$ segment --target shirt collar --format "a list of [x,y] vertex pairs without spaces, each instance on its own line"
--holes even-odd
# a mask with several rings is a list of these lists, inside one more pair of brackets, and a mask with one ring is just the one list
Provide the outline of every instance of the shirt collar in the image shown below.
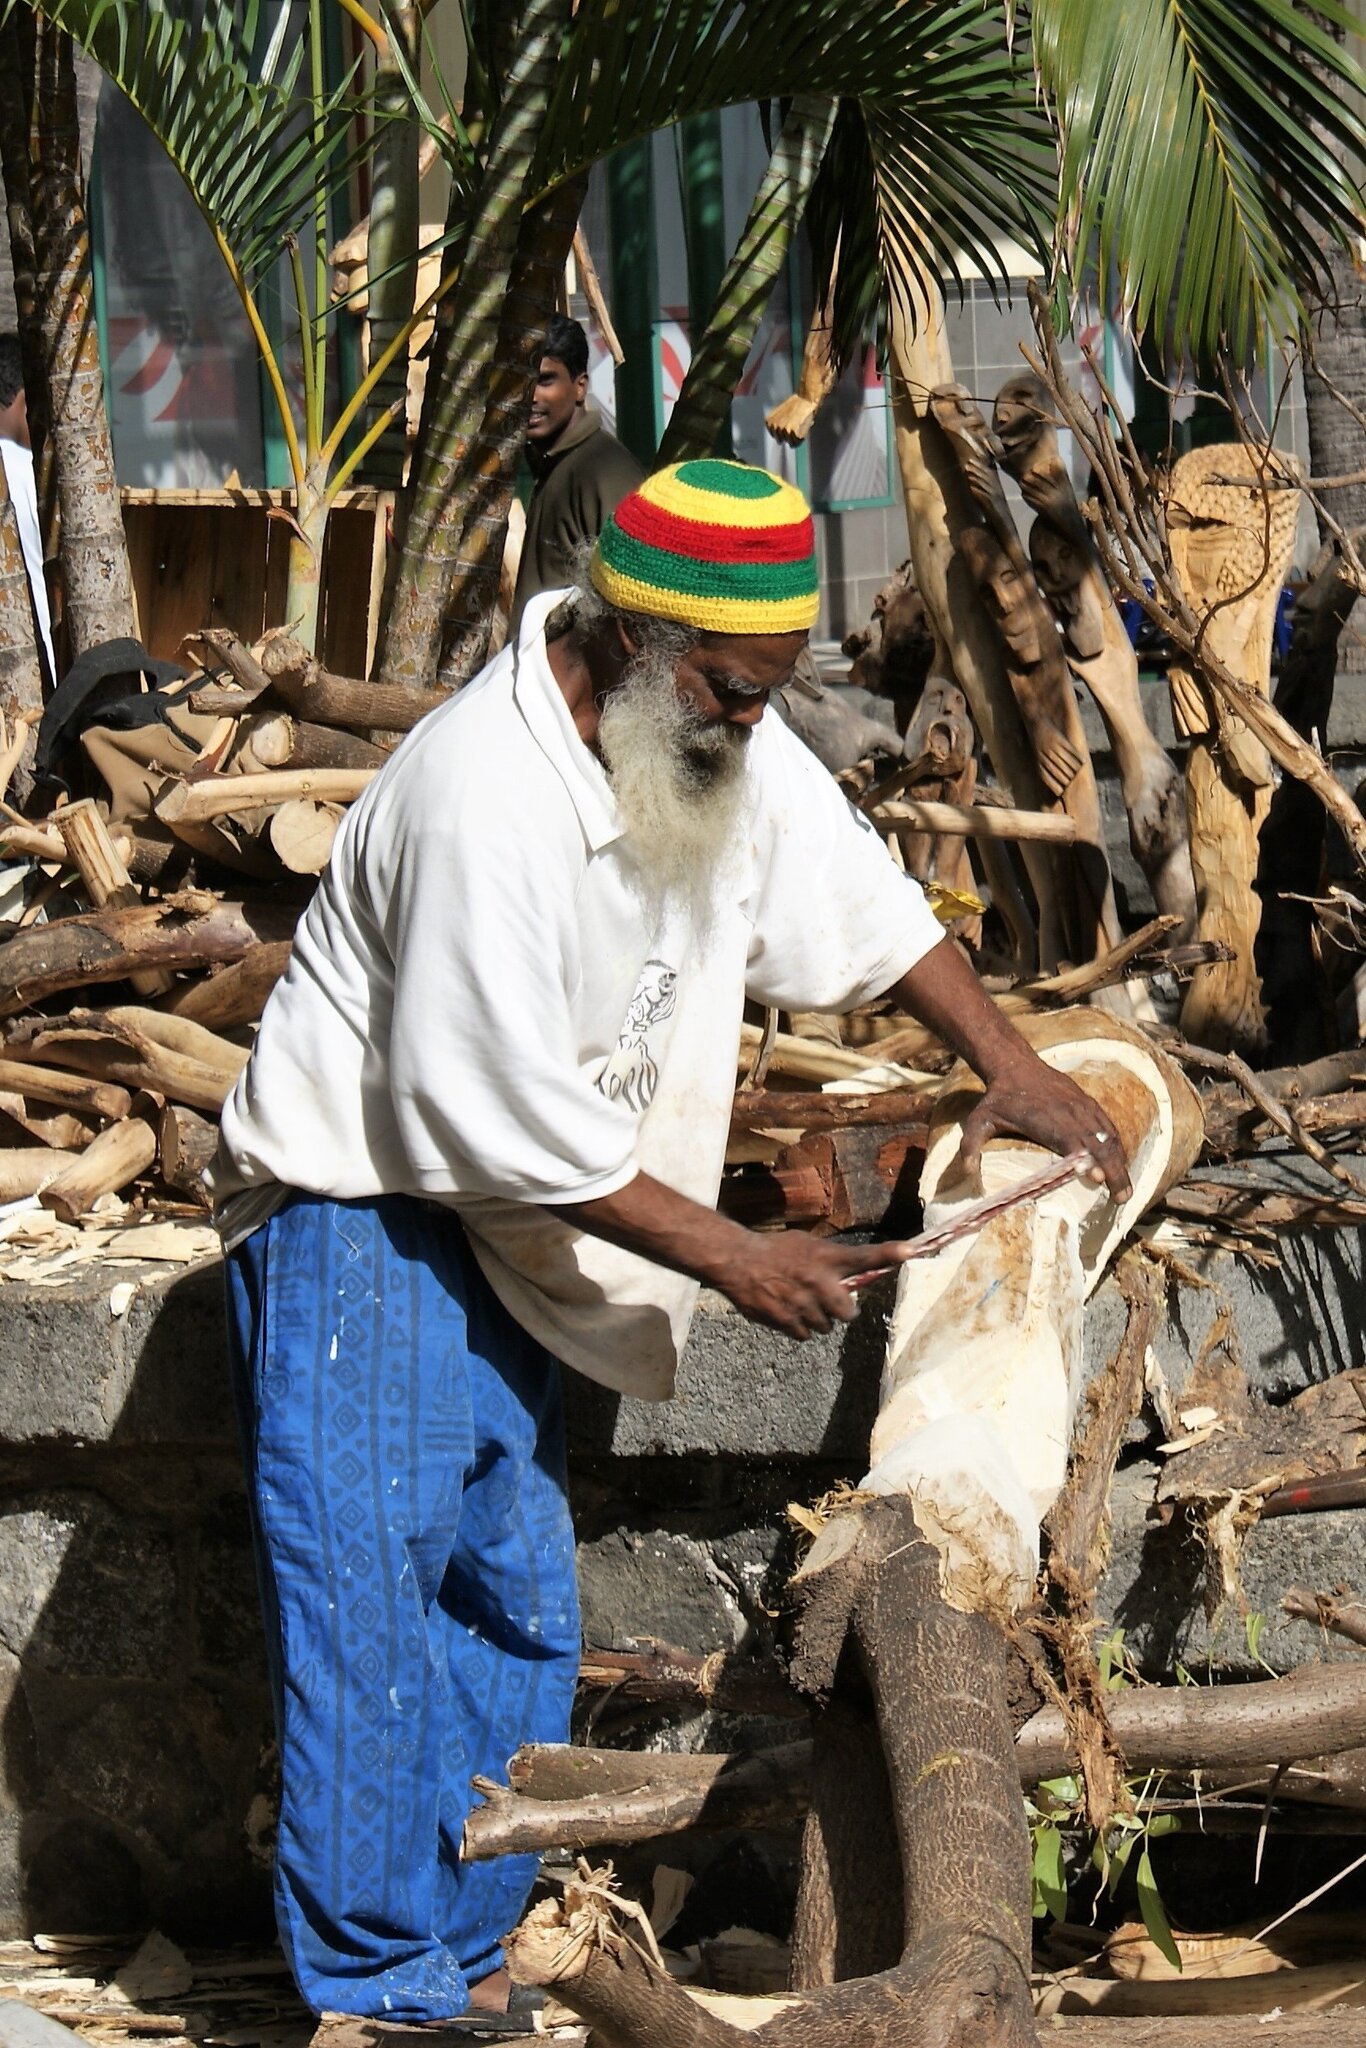
[[572,591],[558,590],[539,594],[526,604],[513,656],[515,700],[535,740],[558,772],[573,803],[590,849],[596,854],[624,835],[619,809],[604,767],[580,736],[548,660],[544,628],[553,612],[568,600],[572,602]]
[[525,448],[528,465],[538,479],[545,475],[557,460],[602,430],[602,416],[584,406],[570,419],[554,444],[544,449],[531,440],[526,441]]

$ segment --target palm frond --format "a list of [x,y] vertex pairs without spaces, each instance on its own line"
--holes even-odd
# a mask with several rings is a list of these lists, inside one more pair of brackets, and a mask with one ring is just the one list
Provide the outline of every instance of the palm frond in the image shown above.
[[248,280],[276,258],[288,237],[301,231],[312,218],[319,181],[330,191],[343,185],[357,157],[352,128],[360,102],[354,69],[316,111],[299,86],[303,41],[289,49],[277,33],[257,53],[255,9],[240,28],[230,0],[204,0],[193,12],[163,0],[44,0],[38,11],[66,31],[126,96],[176,165],[193,199]]
[[1327,245],[1344,243],[1364,226],[1361,178],[1366,156],[1366,127],[1359,112],[1366,76],[1330,30],[1356,27],[1339,0],[1314,0],[1314,13],[1289,0],[1030,0],[1034,60],[1056,115],[1061,148],[1058,224],[1059,277],[1075,293],[1089,264],[1118,280],[1125,310],[1173,357],[1208,354],[1224,344],[1246,351],[1266,323],[1279,338],[1296,332],[1307,301],[1328,289]]
[[834,125],[836,109],[831,101],[810,96],[795,98],[772,149],[770,164],[760,181],[747,221],[732,253],[705,330],[696,347],[656,459],[661,466],[712,451],[774,287],[786,261],[792,236],[802,217]]

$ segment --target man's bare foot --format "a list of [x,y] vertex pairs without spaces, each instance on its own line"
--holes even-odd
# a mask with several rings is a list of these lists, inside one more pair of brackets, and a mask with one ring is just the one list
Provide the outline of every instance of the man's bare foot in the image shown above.
[[503,2013],[507,2012],[511,1986],[511,1980],[508,1970],[504,1966],[469,1987],[469,2000],[471,2009],[482,2012]]

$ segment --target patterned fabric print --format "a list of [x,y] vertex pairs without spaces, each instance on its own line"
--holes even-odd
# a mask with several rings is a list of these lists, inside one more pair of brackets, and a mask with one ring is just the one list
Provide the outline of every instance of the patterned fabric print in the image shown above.
[[534,1856],[460,1865],[459,1847],[475,1774],[501,1779],[520,1744],[565,1741],[580,1651],[572,1533],[565,1491],[560,1365],[507,1315],[482,1278],[454,1213],[401,1195],[343,1203],[297,1194],[228,1260],[229,1319],[284,1776],[275,1890],[281,1940],[302,1994],[313,2009],[408,2021],[449,2018],[467,2010],[467,1985],[501,1965],[501,1937],[519,1919],[536,1872]]
[[629,609],[724,633],[764,633],[808,630],[818,610],[818,574],[812,517],[800,491],[763,469],[709,458],[664,468],[622,499],[600,533],[589,570],[596,587],[609,601]]

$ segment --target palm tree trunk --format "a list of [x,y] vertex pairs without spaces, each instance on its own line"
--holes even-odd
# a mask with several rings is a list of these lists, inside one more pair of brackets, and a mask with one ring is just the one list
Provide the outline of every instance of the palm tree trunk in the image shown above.
[[107,417],[93,305],[89,237],[83,197],[73,49],[69,37],[41,18],[37,24],[36,85],[30,134],[30,183],[36,259],[37,299],[46,368],[61,520],[61,556],[69,637],[74,654],[111,638],[136,635],[132,584]]
[[719,289],[706,330],[693,356],[659,451],[660,466],[712,451],[771,295],[784,266],[793,234],[801,220],[833,127],[838,103],[814,96],[795,97]]
[[447,613],[451,614],[454,673],[473,673],[488,631],[479,627],[477,605],[496,594],[499,553],[515,458],[525,422],[537,352],[545,331],[527,341],[523,359],[508,362],[502,343],[523,230],[536,242],[536,222],[523,216],[532,163],[548,99],[561,32],[569,17],[568,0],[526,0],[510,64],[452,310],[451,331],[438,378],[429,376],[405,534],[380,667],[382,680],[432,688],[440,680]]
[[0,168],[3,172],[14,292],[28,406],[28,423],[36,458],[40,524],[47,554],[56,555],[55,485],[49,432],[45,361],[37,294],[37,267],[33,230],[28,142],[32,118],[36,28],[34,16],[25,8],[12,8],[0,28]]
[[[366,259],[368,286],[369,362],[377,361],[413,313],[419,232],[419,132],[401,71],[391,52],[377,59],[375,85],[375,139]],[[401,485],[406,454],[406,418],[403,404],[371,450],[363,467],[364,480],[381,488],[396,489]],[[366,426],[371,427],[398,402],[406,400],[409,353],[403,349],[369,394]],[[390,38],[402,36],[410,63],[418,61],[417,9],[407,3],[391,7],[386,21]]]

